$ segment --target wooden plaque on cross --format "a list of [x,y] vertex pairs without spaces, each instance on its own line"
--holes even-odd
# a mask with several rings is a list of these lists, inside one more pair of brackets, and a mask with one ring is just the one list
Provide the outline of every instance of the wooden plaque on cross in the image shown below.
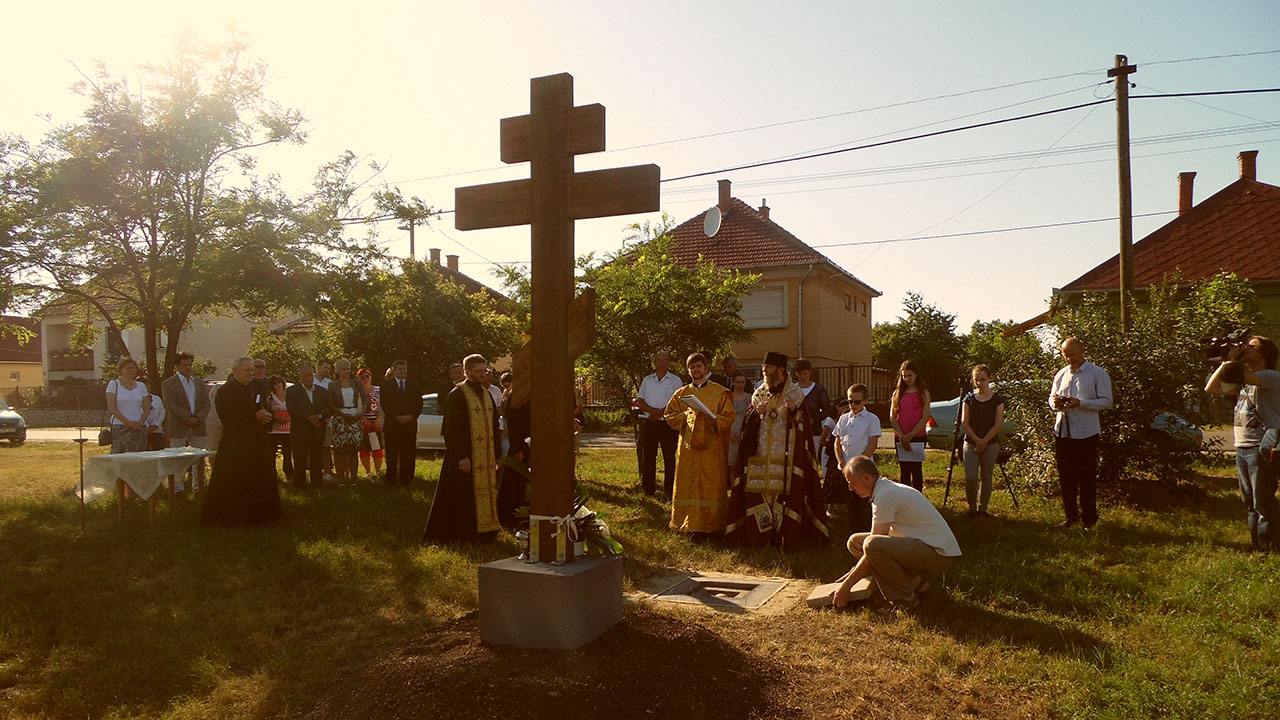
[[[516,377],[514,383],[531,383],[531,516],[564,518],[572,514],[575,479],[572,427],[573,401],[573,358],[592,343],[591,333],[571,351],[570,305],[574,298],[574,220],[658,211],[660,168],[654,164],[575,173],[573,155],[605,151],[605,113],[602,105],[573,106],[573,76],[561,74],[531,79],[530,114],[500,120],[501,158],[506,163],[530,162],[529,179],[458,188],[455,192],[455,228],[468,230],[529,224],[531,228],[531,337],[527,378]],[[555,525],[540,521],[530,544],[537,562],[556,561]],[[573,560],[571,543],[565,561]]]

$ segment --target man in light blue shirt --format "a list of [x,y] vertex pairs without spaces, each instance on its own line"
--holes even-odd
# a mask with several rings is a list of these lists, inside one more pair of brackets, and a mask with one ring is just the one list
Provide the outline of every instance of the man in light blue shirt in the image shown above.
[[1098,519],[1096,499],[1098,448],[1101,430],[1098,412],[1112,406],[1111,382],[1107,371],[1084,359],[1084,346],[1076,337],[1069,337],[1062,343],[1061,351],[1068,364],[1055,375],[1048,400],[1051,407],[1057,411],[1055,422],[1055,452],[1065,518],[1059,527],[1069,527],[1079,523],[1087,530],[1095,525]]

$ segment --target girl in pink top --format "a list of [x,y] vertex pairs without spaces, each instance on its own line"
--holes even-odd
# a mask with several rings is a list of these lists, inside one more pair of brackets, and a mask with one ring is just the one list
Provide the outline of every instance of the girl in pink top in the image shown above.
[[892,397],[890,419],[895,435],[895,442],[901,470],[900,484],[909,484],[918,491],[923,489],[922,466],[923,462],[930,402],[930,394],[914,363],[905,360],[900,367],[898,382]]

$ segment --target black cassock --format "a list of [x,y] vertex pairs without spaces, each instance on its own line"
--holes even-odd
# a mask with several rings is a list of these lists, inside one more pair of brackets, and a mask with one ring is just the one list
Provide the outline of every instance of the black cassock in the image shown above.
[[[463,392],[475,392],[482,402],[492,403],[492,397],[483,386],[469,380],[450,391],[445,400],[445,409],[442,433],[446,447],[439,480],[423,535],[423,542],[486,541],[493,537],[493,532],[479,533],[477,529],[474,486],[472,474],[458,469],[458,462],[463,459],[472,459],[473,465],[478,461],[472,458],[470,415]],[[495,408],[492,432],[495,443],[500,436],[497,421],[498,414]]]
[[257,384],[243,385],[231,378],[218,390],[215,403],[218,415],[223,425],[223,432],[203,506],[200,521],[202,525],[237,526],[263,524],[281,517],[282,511],[274,463],[274,450],[268,439],[269,425],[257,422],[256,411],[262,406],[254,401],[254,394],[258,392]]

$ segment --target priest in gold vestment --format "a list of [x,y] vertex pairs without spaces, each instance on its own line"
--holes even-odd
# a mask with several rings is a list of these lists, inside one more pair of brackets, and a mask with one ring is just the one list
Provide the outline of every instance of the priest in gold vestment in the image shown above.
[[805,408],[803,391],[792,382],[787,371],[787,355],[769,351],[762,366],[763,384],[753,393],[751,410],[743,424],[737,459],[730,475],[729,513],[725,533],[727,542],[741,544],[772,544],[785,550],[810,542],[826,543],[829,534],[818,466],[812,450],[811,420]]
[[692,353],[686,362],[691,381],[674,393],[665,410],[664,419],[679,433],[670,527],[680,532],[722,534],[725,528],[728,496],[727,473],[727,437],[735,417],[731,393],[724,386],[707,379],[708,364],[703,353]]

